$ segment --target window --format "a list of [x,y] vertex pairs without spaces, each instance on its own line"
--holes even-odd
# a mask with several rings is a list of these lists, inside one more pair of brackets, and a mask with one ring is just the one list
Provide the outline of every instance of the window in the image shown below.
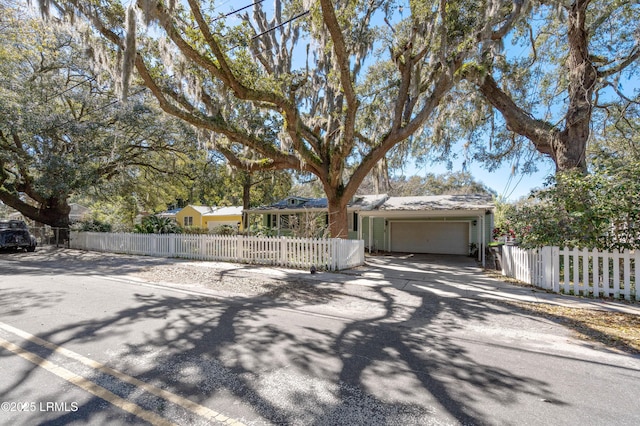
[[184,220],[184,227],[193,226],[193,217],[191,216],[185,216],[183,222]]
[[289,229],[290,225],[290,216],[288,215],[281,215],[280,218],[280,229]]
[[354,212],[350,214],[349,213],[347,214],[348,218],[348,230],[351,231],[357,231],[358,229],[358,213]]

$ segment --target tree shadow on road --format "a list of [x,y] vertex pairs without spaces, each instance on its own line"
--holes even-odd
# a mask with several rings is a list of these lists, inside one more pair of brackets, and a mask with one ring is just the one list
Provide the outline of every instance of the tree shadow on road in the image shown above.
[[[485,322],[489,317],[509,314],[487,303],[422,294],[410,295],[389,287],[372,287],[365,292],[348,294],[338,289],[324,288],[318,300],[313,299],[310,282],[274,290],[268,298],[263,295],[225,300],[186,295],[166,296],[145,292],[136,295],[135,305],[94,319],[70,323],[37,336],[62,346],[89,344],[93,342],[113,343],[112,349],[100,357],[109,366],[204,405],[226,401],[226,415],[242,417],[247,422],[326,425],[346,422],[353,424],[422,423],[446,419],[468,424],[488,424],[487,413],[478,408],[486,398],[504,406],[514,404],[520,397],[553,398],[549,384],[478,360],[461,341],[451,336],[468,322]],[[178,407],[167,408],[167,402],[140,392],[135,386],[123,385],[95,371],[91,379],[148,410],[195,421],[198,417]],[[74,421],[91,422],[96,414],[95,407],[103,402],[94,396],[76,412],[62,414],[53,420],[56,425]],[[342,318],[323,315],[316,310],[319,305],[339,301],[346,306],[358,306],[358,311]],[[35,367],[3,386],[2,397],[8,397],[29,379]],[[122,414],[115,410],[106,419],[119,422]],[[412,304],[397,303],[400,297],[410,297]]]

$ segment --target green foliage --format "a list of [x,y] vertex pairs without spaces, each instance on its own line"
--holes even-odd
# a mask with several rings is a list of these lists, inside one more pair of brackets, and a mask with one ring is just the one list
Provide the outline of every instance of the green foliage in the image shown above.
[[423,176],[416,175],[409,177],[402,176],[390,178],[388,185],[380,185],[376,192],[375,177],[372,173],[366,178],[359,190],[359,194],[373,194],[377,192],[382,192],[392,196],[412,196],[445,195],[482,194],[496,196],[495,191],[484,184],[478,181],[468,172],[450,172],[452,173],[438,174],[428,173]]
[[[506,36],[507,30],[494,35],[491,30],[514,25],[510,17],[519,2],[475,0],[444,1],[387,1],[307,2],[290,0],[273,2],[273,8],[255,1],[250,12],[222,18],[217,2],[152,2],[138,2],[137,25],[153,26],[153,30],[125,28],[125,1],[98,1],[91,9],[76,1],[40,2],[42,7],[56,10],[63,20],[90,25],[76,25],[90,46],[107,58],[131,57],[131,49],[118,50],[135,36],[137,40],[135,70],[168,113],[197,127],[205,144],[225,156],[231,166],[243,171],[270,171],[288,169],[316,175],[332,205],[340,207],[330,212],[331,235],[347,236],[344,209],[368,173],[395,147],[403,154],[409,141],[421,144],[423,130],[430,125],[431,116],[460,77],[456,72],[468,59],[476,62],[484,44]],[[112,69],[124,69],[118,63],[110,63]],[[437,140],[441,133],[432,132]]]
[[164,209],[167,203],[181,196],[173,191],[187,153],[196,149],[195,133],[183,122],[163,116],[148,96],[138,90],[125,104],[117,100],[112,86],[101,81],[104,76],[93,71],[81,48],[74,42],[70,33],[36,19],[23,18],[20,26],[14,23],[21,12],[1,8],[0,33],[13,43],[0,49],[0,141],[0,199],[29,217],[53,226],[62,226],[68,222],[68,203],[71,198],[82,198],[96,213],[96,219],[113,224],[118,229],[131,229],[136,215],[142,211],[158,211]]
[[277,228],[267,227],[260,224],[252,224],[250,228],[249,235],[261,237],[274,237],[278,235],[278,231]]
[[196,235],[203,235],[208,234],[210,233],[208,228],[204,227],[194,226],[189,226],[184,228],[183,228],[182,232],[185,234]]
[[223,225],[213,228],[210,233],[217,235],[229,236],[238,235],[238,231],[237,228],[227,225]]
[[640,249],[640,170],[638,162],[629,162],[618,168],[609,168],[604,165],[589,175],[576,172],[566,172],[551,179],[547,188],[537,193],[527,204],[514,208],[507,216],[521,245],[525,247],[556,246],[566,246],[584,248],[597,248],[606,250],[619,249]]
[[178,224],[173,220],[169,218],[165,218],[154,215],[143,218],[141,224],[137,224],[134,228],[133,233],[159,234],[180,233],[183,231]]
[[72,230],[76,231],[87,232],[112,232],[112,225],[108,223],[101,222],[97,220],[86,220],[88,221],[83,221],[75,223],[72,227]]
[[494,191],[486,186],[482,183],[475,180],[471,174],[467,172],[456,172],[437,175],[430,173],[423,177],[419,176],[413,176],[407,179],[403,178],[398,178],[391,182],[392,190],[388,193],[393,196],[449,195],[478,194],[496,195]]

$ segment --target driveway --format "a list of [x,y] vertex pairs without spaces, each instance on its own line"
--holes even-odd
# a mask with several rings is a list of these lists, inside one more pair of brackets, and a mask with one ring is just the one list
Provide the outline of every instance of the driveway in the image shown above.
[[361,269],[365,271],[370,276],[375,276],[374,274],[388,278],[418,280],[428,280],[438,274],[447,274],[462,272],[480,272],[481,270],[474,258],[459,255],[417,254],[395,253],[375,256],[371,255],[366,257],[365,264]]
[[493,299],[530,302],[542,302],[576,308],[598,309],[640,315],[640,306],[636,304],[629,304],[550,293],[529,285],[509,283],[489,276],[473,257],[455,255],[421,254],[384,254],[386,255],[367,256],[363,266],[341,272],[346,275],[358,276],[361,283],[367,281],[385,283],[401,290],[413,292],[428,292],[444,297],[460,297],[480,299]]

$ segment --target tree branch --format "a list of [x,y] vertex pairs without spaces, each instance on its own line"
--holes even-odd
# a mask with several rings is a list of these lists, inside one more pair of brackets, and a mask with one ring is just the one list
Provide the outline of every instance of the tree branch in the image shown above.
[[493,77],[489,75],[481,76],[476,72],[472,78],[469,74],[467,78],[474,82],[477,86],[481,93],[489,102],[493,107],[500,111],[507,124],[507,129],[526,137],[533,143],[538,151],[544,154],[553,155],[553,135],[560,131],[549,123],[531,117],[528,112],[519,107],[503,90],[499,88]]
[[609,68],[608,69],[598,70],[597,73],[598,78],[603,78],[608,77],[621,71],[636,61],[640,58],[640,45],[636,44],[631,52],[624,60],[620,62],[616,65]]

